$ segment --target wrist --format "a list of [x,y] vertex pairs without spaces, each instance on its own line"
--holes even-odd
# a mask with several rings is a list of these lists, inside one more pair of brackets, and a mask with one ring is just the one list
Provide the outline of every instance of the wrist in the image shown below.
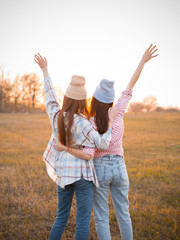
[[67,146],[63,146],[63,151],[68,151],[68,153],[70,149],[67,148]]
[[49,68],[45,67],[43,68],[42,69],[42,70],[44,78],[49,76],[48,69]]
[[140,62],[140,64],[144,65],[146,62],[144,58],[142,58]]

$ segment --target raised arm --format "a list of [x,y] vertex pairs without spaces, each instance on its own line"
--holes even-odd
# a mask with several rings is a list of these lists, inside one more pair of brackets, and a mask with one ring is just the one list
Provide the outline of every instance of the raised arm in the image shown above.
[[58,114],[60,110],[60,108],[55,91],[50,76],[49,78],[48,67],[47,59],[42,57],[39,53],[34,56],[34,61],[38,64],[41,69],[43,73],[44,79],[44,85],[45,103],[46,109],[50,119],[51,124],[53,131],[57,137],[58,132],[57,127],[57,121],[54,120],[57,119]]
[[133,88],[139,78],[145,64],[147,62],[151,59],[157,56],[158,56],[158,54],[154,55],[154,54],[158,49],[156,48],[156,44],[154,47],[152,43],[146,51],[145,51],[139,64],[137,68],[131,78],[127,86],[126,90],[129,90]]

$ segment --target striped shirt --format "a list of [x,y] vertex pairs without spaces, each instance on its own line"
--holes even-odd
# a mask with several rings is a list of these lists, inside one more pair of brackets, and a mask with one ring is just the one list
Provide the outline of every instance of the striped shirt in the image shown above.
[[[48,174],[52,180],[63,188],[67,185],[79,180],[80,180],[83,175],[83,178],[89,181],[93,181],[97,187],[98,183],[93,163],[93,158],[89,161],[77,158],[65,151],[59,152],[55,149],[54,142],[56,140],[58,140],[58,119],[60,108],[50,77],[45,77],[44,82],[45,104],[52,128],[52,134],[47,147],[43,155],[43,159],[46,165]],[[84,115],[80,114],[75,114],[73,124],[71,130],[72,135],[71,138],[73,148],[84,149],[84,153],[85,152],[93,156],[93,148],[97,147],[101,149],[101,150],[105,149],[109,146],[112,136],[112,129],[108,129],[108,131],[102,135],[98,133]],[[65,115],[65,127],[67,122],[66,113]]]
[[[112,126],[113,132],[112,139],[109,146],[107,150],[94,149],[95,155],[94,153],[94,157],[102,157],[106,155],[117,155],[115,154],[122,156],[124,155],[124,151],[122,145],[122,140],[124,132],[124,123],[123,121],[124,113],[127,108],[129,102],[132,96],[132,91],[134,90],[130,89],[132,90],[124,90],[116,105],[114,106],[118,108],[118,113],[115,118],[113,124],[113,128]],[[93,118],[89,120],[90,121],[95,129],[97,129],[96,125]],[[91,154],[93,154],[92,151],[91,149]]]

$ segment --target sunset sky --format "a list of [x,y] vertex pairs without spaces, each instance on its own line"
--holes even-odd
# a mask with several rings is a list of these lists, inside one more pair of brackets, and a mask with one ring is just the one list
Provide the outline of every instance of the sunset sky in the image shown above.
[[0,65],[5,67],[5,72],[9,72],[12,79],[18,74],[36,72],[42,79],[42,74],[34,60],[34,54],[38,52],[47,58],[49,65],[49,71],[54,84],[61,86],[64,92],[73,74],[79,74],[85,76],[88,96],[90,96],[98,83],[103,78],[107,78],[115,81],[116,99],[119,97],[122,91],[126,86],[138,64],[144,51],[152,43],[157,44],[159,56],[147,63],[139,80],[134,89],[132,101],[140,101],[146,96],[151,95],[157,97],[159,106],[176,106],[180,107],[180,99],[179,95],[180,87],[180,0],[125,0],[38,0],[0,0],[0,27],[1,31],[0,44]]

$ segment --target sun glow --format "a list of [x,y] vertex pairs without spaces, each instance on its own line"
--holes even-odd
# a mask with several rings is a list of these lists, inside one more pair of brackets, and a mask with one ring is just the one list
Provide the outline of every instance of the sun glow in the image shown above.
[[180,106],[179,95],[179,82],[180,70],[178,64],[179,58],[178,54],[180,37],[177,30],[177,25],[180,21],[180,16],[177,10],[180,6],[180,2],[174,1],[157,1],[153,0],[152,4],[147,6],[147,2],[142,0],[135,1],[129,0],[125,2],[115,0],[109,1],[84,1],[80,0],[74,1],[54,1],[21,1],[19,0],[12,2],[8,0],[0,2],[3,12],[0,17],[0,24],[2,31],[2,35],[0,47],[0,65],[4,65],[6,70],[9,71],[13,79],[18,74],[35,72],[42,78],[42,74],[33,59],[34,54],[38,52],[45,56],[48,60],[50,74],[54,83],[62,88],[63,93],[71,80],[71,76],[75,74],[83,75],[86,79],[86,84],[88,92],[88,96],[91,96],[96,86],[101,79],[106,78],[115,80],[116,100],[126,86],[138,63],[145,49],[152,43],[157,44],[159,51],[159,56],[146,65],[134,91],[132,101],[138,101],[149,95],[156,96],[160,105],[168,106],[169,105]]

